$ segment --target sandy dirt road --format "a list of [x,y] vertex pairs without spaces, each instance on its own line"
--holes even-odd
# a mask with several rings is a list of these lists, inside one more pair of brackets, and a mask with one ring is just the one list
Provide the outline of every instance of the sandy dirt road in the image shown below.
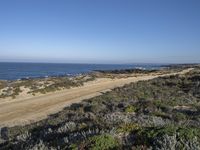
[[163,76],[167,76],[179,74],[184,74],[192,70],[192,67],[191,69],[187,69],[180,72],[173,73],[161,75],[145,75],[138,77],[130,77],[117,79],[101,78],[98,79],[94,81],[91,81],[80,87],[77,87],[56,92],[38,96],[30,97],[17,98],[12,100],[8,99],[9,100],[6,99],[0,100],[0,126],[8,126],[23,125],[40,120],[45,118],[49,115],[57,112],[62,110],[65,107],[73,103],[76,103],[81,101],[82,100],[94,97],[100,95],[104,92],[114,88],[122,86],[129,83],[134,82],[149,80],[159,77]]

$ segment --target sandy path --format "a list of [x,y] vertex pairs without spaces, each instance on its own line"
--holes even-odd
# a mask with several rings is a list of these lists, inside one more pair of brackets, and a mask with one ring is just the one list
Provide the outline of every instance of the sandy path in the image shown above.
[[184,74],[190,71],[192,69],[188,69],[180,72],[161,75],[144,75],[140,77],[130,77],[126,78],[116,79],[101,78],[94,81],[89,82],[83,86],[79,87],[77,87],[65,90],[38,96],[23,98],[18,98],[13,100],[9,100],[5,99],[1,101],[0,102],[0,126],[7,126],[22,125],[43,119],[49,115],[57,112],[61,110],[68,105],[72,104],[73,103],[79,102],[84,99],[91,98],[101,94],[103,92],[112,89],[116,87],[119,87],[129,83],[134,82],[148,80],[159,77],[164,76],[166,76],[178,74]]

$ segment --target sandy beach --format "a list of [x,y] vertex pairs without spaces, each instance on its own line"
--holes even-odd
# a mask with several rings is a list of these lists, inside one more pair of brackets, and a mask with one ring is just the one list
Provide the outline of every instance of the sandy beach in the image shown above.
[[184,74],[192,70],[192,68],[179,72],[169,73],[161,75],[159,74],[144,75],[136,77],[130,77],[117,79],[105,78],[97,78],[96,80],[87,82],[83,86],[75,87],[68,89],[54,92],[42,95],[38,95],[30,97],[26,97],[26,96],[19,98],[12,99],[8,98],[2,99],[0,101],[0,126],[8,126],[23,125],[37,121],[45,118],[49,115],[61,111],[65,107],[73,103],[77,103],[85,99],[91,98],[100,95],[104,92],[108,91],[116,87],[120,87],[130,83],[135,82],[149,80],[159,77],[174,75],[179,74]]

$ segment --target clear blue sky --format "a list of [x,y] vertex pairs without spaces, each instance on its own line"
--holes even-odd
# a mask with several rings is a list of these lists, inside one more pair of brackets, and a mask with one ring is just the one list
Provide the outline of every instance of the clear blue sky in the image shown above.
[[0,0],[0,61],[56,62],[99,63],[133,63],[137,62],[148,63],[185,63],[200,62],[200,0]]

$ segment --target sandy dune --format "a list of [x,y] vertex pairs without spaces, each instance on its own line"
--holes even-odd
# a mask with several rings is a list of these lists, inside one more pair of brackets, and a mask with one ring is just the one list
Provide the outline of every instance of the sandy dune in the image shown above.
[[33,122],[43,119],[49,115],[57,112],[61,110],[68,105],[72,104],[73,103],[79,102],[84,99],[90,98],[99,95],[103,92],[112,89],[116,87],[119,87],[129,83],[134,82],[148,80],[159,77],[180,74],[184,74],[190,71],[191,71],[192,67],[191,69],[187,69],[180,72],[161,75],[144,75],[140,77],[130,77],[117,79],[101,78],[97,79],[97,80],[86,83],[84,86],[72,88],[52,93],[48,93],[48,94],[31,97],[27,97],[12,99],[14,100],[6,99],[0,100],[0,126],[7,126],[22,125]]

